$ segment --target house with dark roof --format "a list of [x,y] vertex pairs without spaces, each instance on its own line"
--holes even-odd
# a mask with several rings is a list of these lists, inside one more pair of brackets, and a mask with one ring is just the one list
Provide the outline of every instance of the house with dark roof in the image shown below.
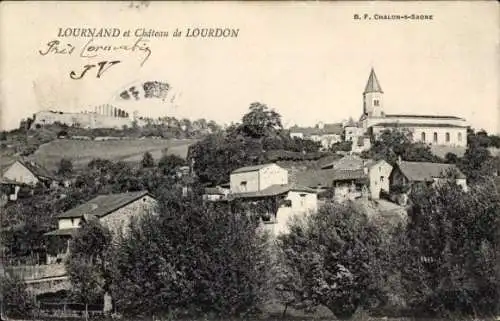
[[313,127],[302,127],[294,126],[290,128],[290,135],[293,139],[295,137],[303,139],[309,139],[313,141],[321,143],[321,146],[325,149],[327,149],[334,144],[342,141],[342,137],[344,130],[342,123],[332,123],[328,124],[320,123]]
[[57,182],[56,178],[46,169],[33,161],[27,160],[18,160],[11,165],[3,172],[2,177],[9,180],[32,186],[34,186],[40,183],[44,184],[45,186],[49,186],[56,182]]
[[426,162],[411,162],[399,160],[397,163],[390,176],[390,183],[391,187],[396,186],[410,187],[416,183],[420,183],[434,186],[441,183],[452,181],[461,186],[467,191],[467,187],[466,176],[453,164],[436,163]]
[[69,241],[77,232],[83,222],[96,219],[102,224],[108,227],[115,236],[118,232],[126,233],[129,225],[133,217],[140,217],[149,213],[155,213],[157,202],[155,198],[147,191],[139,191],[125,193],[100,195],[87,202],[58,215],[58,229],[52,231],[45,234],[50,250],[47,259],[48,264],[60,261],[66,257],[69,249]]
[[389,177],[392,171],[392,166],[384,160],[377,161],[369,159],[363,159],[355,155],[348,155],[341,159],[325,165],[319,170],[309,170],[297,173],[296,176],[297,183],[311,188],[315,188],[320,192],[328,190],[332,190],[334,201],[341,202],[350,199],[350,200],[361,197],[364,195],[372,199],[379,199],[382,191],[389,193]]

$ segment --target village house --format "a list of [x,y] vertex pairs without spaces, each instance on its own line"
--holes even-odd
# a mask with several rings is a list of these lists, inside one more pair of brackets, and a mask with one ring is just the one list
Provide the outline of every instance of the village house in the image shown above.
[[0,193],[3,198],[4,196],[6,201],[15,201],[18,199],[21,188],[26,185],[17,181],[11,180],[6,178],[0,177]]
[[397,164],[390,176],[390,184],[392,188],[397,186],[398,190],[402,188],[408,188],[417,183],[422,183],[435,186],[437,184],[448,182],[453,179],[456,184],[460,186],[465,190],[467,190],[467,184],[465,175],[453,164],[449,164],[425,162],[411,162],[398,160]]
[[230,176],[230,189],[231,193],[240,193],[260,191],[265,189],[273,185],[284,185],[288,184],[288,171],[285,169],[273,163],[242,167],[233,171]]
[[336,123],[328,124],[320,123],[314,127],[302,127],[294,126],[290,128],[290,136],[293,138],[309,139],[313,141],[321,143],[322,149],[328,149],[334,144],[342,141],[342,137],[344,129],[341,123]]
[[297,215],[305,215],[317,211],[318,207],[317,194],[315,190],[306,187],[302,187],[295,184],[289,184],[287,170],[273,163],[243,167],[235,170],[231,173],[229,185],[206,188],[205,193],[203,197],[205,201],[224,201],[229,203],[237,211],[243,210],[250,214],[258,216],[264,225],[265,229],[276,235],[287,232],[290,218]]
[[31,186],[35,186],[38,184],[42,184],[47,187],[53,187],[58,185],[58,183],[54,176],[46,169],[41,166],[33,161],[25,160],[17,160],[4,171],[2,175],[3,178],[9,180],[24,184]]
[[96,197],[88,202],[74,208],[57,216],[59,229],[46,233],[48,248],[47,253],[47,264],[58,263],[64,260],[68,253],[70,240],[80,228],[82,223],[91,219],[98,219],[103,225],[108,227],[114,235],[120,232],[126,233],[130,222],[133,217],[140,217],[149,213],[155,213],[157,203],[154,197],[146,191],[141,191],[137,192],[132,192],[116,194],[102,195]]
[[320,193],[330,189],[332,193],[333,200],[337,202],[343,202],[347,200],[352,200],[364,196],[371,199],[379,199],[382,192],[389,193],[390,184],[389,179],[392,170],[392,166],[384,160],[379,161],[363,159],[355,155],[346,155],[345,157],[330,163],[324,165],[321,170],[309,170],[296,174],[296,179],[299,184],[316,189]]

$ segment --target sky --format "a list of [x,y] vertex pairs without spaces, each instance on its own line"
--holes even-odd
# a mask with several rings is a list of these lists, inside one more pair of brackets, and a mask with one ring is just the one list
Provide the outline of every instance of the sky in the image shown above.
[[[500,132],[500,51],[499,41],[500,11],[497,2],[462,2],[241,2],[142,3],[120,2],[1,2],[0,14],[0,129],[17,128],[20,120],[42,110],[77,112],[93,109],[95,105],[109,104],[150,117],[168,116],[211,119],[223,124],[239,121],[252,102],[261,102],[281,113],[285,126],[337,122],[350,117],[358,119],[362,111],[362,93],[372,66],[384,91],[384,109],[386,113],[448,115],[464,117],[475,129],[483,128],[490,132]],[[143,51],[98,52],[96,57],[80,57],[81,50],[90,39],[94,45],[131,46],[139,39],[133,35],[136,29],[155,30],[169,33],[168,37],[144,37],[152,53],[142,67]],[[167,82],[172,88],[167,100],[143,99],[131,102],[119,98],[119,93],[133,85],[137,86],[151,80]],[[120,28],[120,37],[110,38],[58,37],[59,28]],[[187,28],[230,28],[238,30],[238,36],[230,38],[185,37]],[[114,60],[121,61],[96,77],[97,66],[91,69],[80,79],[70,79],[70,72],[81,73],[85,65]],[[433,20],[375,20],[375,14],[420,14],[433,15]],[[47,42],[60,40],[60,49],[69,45],[75,47],[72,54],[39,54],[47,50]],[[357,13],[362,17],[366,13],[372,20],[356,20],[352,17]],[[175,29],[182,32],[181,37],[172,37]],[[131,37],[122,36],[128,30],[132,31]]]

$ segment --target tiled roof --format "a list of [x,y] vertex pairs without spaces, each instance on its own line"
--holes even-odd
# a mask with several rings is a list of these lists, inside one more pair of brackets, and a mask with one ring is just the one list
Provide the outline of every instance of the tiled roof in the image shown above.
[[433,181],[433,178],[444,178],[450,169],[457,172],[459,178],[465,178],[465,175],[453,164],[434,163],[428,162],[408,162],[404,161],[397,165],[405,177],[412,181],[418,182],[429,181]]
[[373,68],[372,67],[370,74],[365,88],[364,93],[377,92],[383,93],[379,82]]
[[144,196],[149,195],[148,191],[141,191],[137,192],[133,192],[107,195],[102,195],[98,196],[90,201],[68,211],[57,216],[59,218],[68,218],[81,217],[86,214],[90,214],[100,218],[123,207],[136,200]]
[[355,180],[364,181],[368,179],[368,175],[365,173],[363,169],[359,169],[357,170],[335,170],[332,179],[334,181],[348,181]]
[[425,115],[405,114],[387,114],[386,113],[385,118],[417,118],[436,119],[448,119],[463,120],[463,118],[455,116],[441,115]]
[[53,175],[46,169],[32,161],[23,160],[19,160],[19,163],[29,170],[32,173],[39,178],[54,179]]
[[271,165],[276,165],[273,163],[265,163],[267,164],[262,164],[250,166],[247,166],[239,168],[233,171],[232,174],[239,173],[247,172],[258,171],[263,168],[267,167]]
[[295,179],[298,185],[306,186],[311,188],[326,187],[332,187],[333,178],[335,177],[335,170],[331,169],[317,170],[312,169],[310,170],[303,171],[295,173]]
[[422,123],[407,123],[397,122],[393,122],[391,123],[378,123],[371,126],[374,127],[433,127],[454,128],[465,128],[468,126],[464,126],[449,124],[444,123],[438,124],[426,123],[428,124]]
[[289,184],[287,185],[272,185],[267,188],[260,191],[240,193],[236,193],[230,194],[230,199],[247,198],[256,198],[274,196],[280,195],[286,193],[290,191],[301,191],[309,193],[316,193],[316,191],[310,188],[297,185],[293,184]]
[[295,179],[298,184],[312,188],[325,187],[332,187],[333,183],[337,181],[352,181],[365,182],[368,180],[368,176],[363,169],[346,170],[330,169],[323,169],[321,170],[308,170],[296,173]]

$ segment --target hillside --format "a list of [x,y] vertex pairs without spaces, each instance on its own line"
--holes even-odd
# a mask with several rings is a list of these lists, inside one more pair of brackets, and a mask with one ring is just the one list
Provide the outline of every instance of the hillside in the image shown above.
[[59,162],[63,157],[72,160],[74,168],[80,168],[87,165],[93,158],[102,158],[116,161],[137,162],[141,160],[144,152],[150,152],[157,161],[160,158],[164,149],[168,148],[168,154],[174,154],[186,159],[189,146],[197,141],[193,140],[161,139],[149,139],[134,139],[103,141],[92,141],[76,140],[58,139],[50,142],[39,147],[37,151],[29,157],[41,165],[52,171],[56,170]]

